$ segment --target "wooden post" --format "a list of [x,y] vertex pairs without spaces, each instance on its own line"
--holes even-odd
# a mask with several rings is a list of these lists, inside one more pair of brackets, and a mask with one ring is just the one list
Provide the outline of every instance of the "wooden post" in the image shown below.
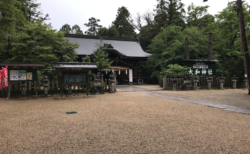
[[21,81],[19,81],[19,90],[22,91],[21,85]]
[[208,54],[208,60],[211,61],[212,59],[212,48],[213,42],[212,35],[214,34],[210,33],[209,34],[209,41]]
[[52,89],[54,92],[54,80],[52,80]]
[[7,99],[10,99],[10,94],[11,90],[12,82],[9,82],[8,85],[9,86],[8,89],[8,94]]
[[49,91],[51,86],[50,85],[50,80],[48,80],[48,93]]
[[29,91],[31,91],[31,81],[29,81]]
[[37,81],[34,81],[34,89],[36,92],[37,88]]
[[163,77],[163,90],[164,90],[168,89],[166,87],[166,74],[164,72]]
[[38,90],[41,90],[41,82],[40,78],[36,79],[38,80]]
[[56,80],[56,89],[57,91],[59,86],[58,85],[59,80]]

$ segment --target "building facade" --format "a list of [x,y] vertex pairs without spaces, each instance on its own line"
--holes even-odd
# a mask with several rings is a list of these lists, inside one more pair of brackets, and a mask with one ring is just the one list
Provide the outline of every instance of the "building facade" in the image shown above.
[[65,38],[72,42],[79,43],[79,48],[75,50],[78,54],[78,61],[81,62],[83,57],[87,56],[93,57],[93,54],[96,49],[97,44],[100,44],[101,39],[104,44],[105,50],[109,55],[109,59],[112,61],[111,68],[104,71],[104,78],[108,78],[108,76],[111,72],[109,71],[113,70],[117,74],[117,78],[118,84],[129,84],[129,70],[132,71],[133,84],[146,83],[150,82],[149,79],[151,73],[143,70],[143,62],[146,62],[148,57],[152,55],[145,52],[141,47],[137,39],[119,38],[114,38],[94,36],[82,35],[69,34],[65,34]]

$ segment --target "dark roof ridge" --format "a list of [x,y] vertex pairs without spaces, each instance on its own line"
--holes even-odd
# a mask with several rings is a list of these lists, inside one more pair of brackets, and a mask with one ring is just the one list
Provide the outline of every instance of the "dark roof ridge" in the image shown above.
[[94,39],[98,39],[102,38],[104,40],[110,40],[125,41],[131,41],[138,42],[138,39],[134,38],[120,38],[114,37],[100,36],[83,35],[75,34],[64,34],[64,37],[68,37],[79,38],[83,38]]

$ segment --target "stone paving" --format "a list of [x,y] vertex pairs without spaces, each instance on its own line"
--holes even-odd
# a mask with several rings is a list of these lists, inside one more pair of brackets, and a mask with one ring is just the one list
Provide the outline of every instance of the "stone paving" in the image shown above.
[[[129,91],[125,92],[118,92],[113,94],[97,95],[86,98],[65,99],[57,100],[54,97],[33,99],[14,99],[10,100],[0,99],[0,154],[32,154],[41,153],[64,154],[74,153],[78,154],[87,153],[170,153],[249,153],[250,149],[250,137],[246,134],[250,134],[250,116],[248,115],[181,101],[180,101],[136,91]],[[67,115],[67,111],[77,111],[77,114]],[[150,92],[149,88],[146,92]]]
[[[119,91],[136,91],[145,93],[156,96],[163,97],[175,100],[186,102],[213,107],[226,110],[250,115],[250,96],[248,95],[247,94],[247,90],[236,89],[234,90],[215,90],[185,91],[178,91],[162,90],[162,88],[157,85],[152,86],[148,86],[144,85],[145,86],[120,86],[118,90]],[[206,101],[203,100],[208,100]]]

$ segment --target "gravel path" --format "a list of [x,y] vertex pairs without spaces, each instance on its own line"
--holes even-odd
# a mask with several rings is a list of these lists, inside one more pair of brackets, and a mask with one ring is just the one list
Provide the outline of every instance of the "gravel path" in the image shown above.
[[135,87],[142,88],[148,90],[155,90],[158,92],[156,93],[164,94],[181,97],[186,98],[194,99],[198,100],[209,101],[216,103],[229,105],[234,106],[241,107],[245,108],[250,109],[250,95],[247,95],[248,91],[247,89],[235,89],[215,90],[199,90],[193,91],[195,90],[189,91],[178,91],[164,90],[164,91],[157,85],[144,85],[140,86],[133,86]]
[[[249,115],[242,114],[204,106],[178,101],[168,99],[137,92],[118,92],[114,94],[96,95],[89,98],[56,100],[53,98],[40,98],[36,100],[8,100],[0,99],[0,153],[6,154],[13,153],[43,153],[75,153],[79,154],[88,153],[171,153],[249,153],[250,149],[250,139],[249,135],[250,131]],[[64,113],[70,111],[77,111],[79,114],[68,115]]]

